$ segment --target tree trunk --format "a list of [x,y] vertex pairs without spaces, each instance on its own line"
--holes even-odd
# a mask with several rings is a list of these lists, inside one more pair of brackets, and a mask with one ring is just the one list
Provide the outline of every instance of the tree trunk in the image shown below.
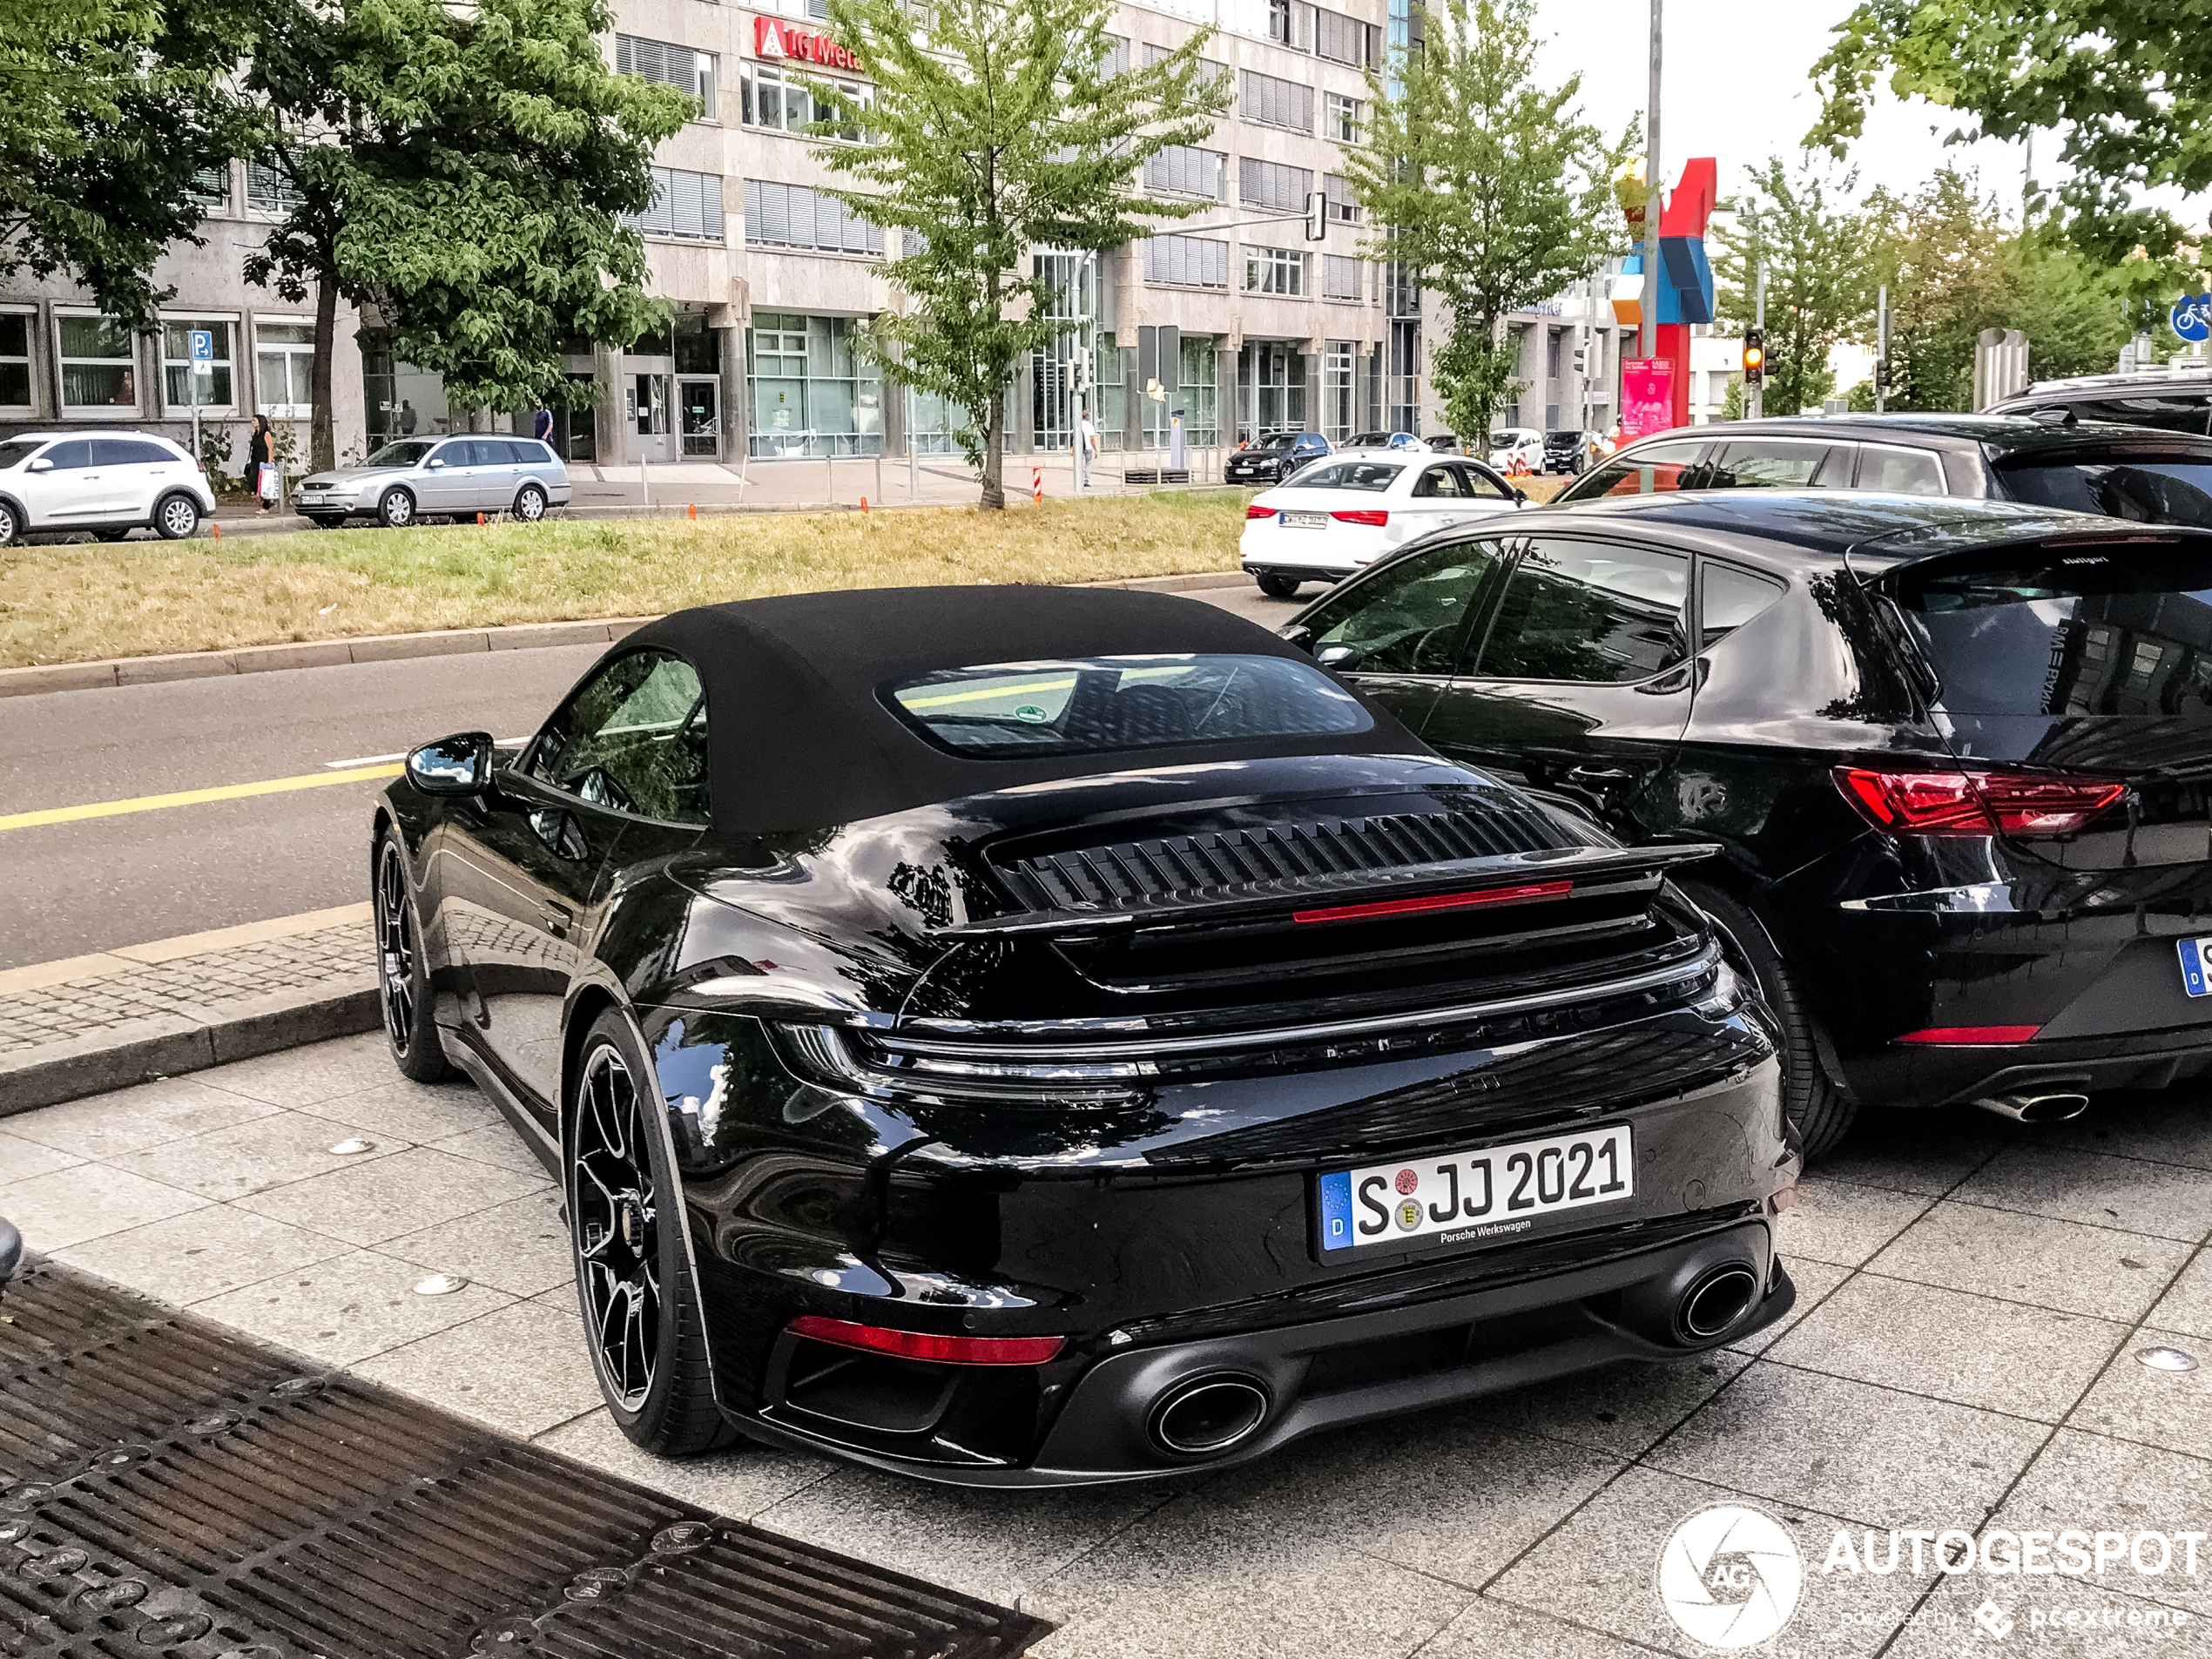
[[1004,399],[1002,394],[993,398],[988,405],[984,425],[985,439],[983,472],[980,504],[985,510],[1001,510],[1007,506],[1003,483]]
[[337,293],[335,281],[327,271],[318,283],[311,381],[312,408],[309,470],[318,472],[331,469],[336,465],[333,401],[333,369]]

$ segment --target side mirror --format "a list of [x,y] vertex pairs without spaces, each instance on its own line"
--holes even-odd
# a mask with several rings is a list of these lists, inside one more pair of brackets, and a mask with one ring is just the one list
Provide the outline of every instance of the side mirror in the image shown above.
[[34,458],[27,465],[27,470],[30,472],[44,472],[52,470],[55,463],[50,457],[42,455]]
[[442,459],[435,456],[428,459],[425,463],[427,469],[442,469],[446,466],[446,462]]
[[1304,624],[1293,624],[1279,631],[1279,637],[1299,650],[1312,652],[1312,635],[1311,628]]
[[408,753],[404,771],[409,781],[425,794],[449,796],[482,794],[492,782],[493,738],[486,732],[455,734],[422,745]]
[[1527,505],[1528,499],[1524,490],[1517,487],[1512,489],[1513,500],[1519,505]]

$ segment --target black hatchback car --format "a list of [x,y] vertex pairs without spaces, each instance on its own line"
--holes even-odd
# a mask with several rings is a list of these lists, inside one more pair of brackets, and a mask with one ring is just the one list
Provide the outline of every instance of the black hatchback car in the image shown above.
[[1329,440],[1320,433],[1284,433],[1266,435],[1231,453],[1224,465],[1224,482],[1231,484],[1262,485],[1280,482],[1300,468],[1333,451]]
[[736,1432],[966,1484],[1062,1484],[1157,1476],[1241,1460],[1314,1431],[1535,1380],[1620,1356],[1684,1356],[1778,1318],[1794,1295],[1770,1248],[1770,1217],[1795,1178],[1767,1013],[1663,875],[1705,848],[1616,846],[1433,752],[1285,641],[1217,608],[1162,594],[1001,587],[796,595],[682,613],[642,628],[607,654],[518,753],[469,733],[417,750],[376,811],[374,873],[386,1024],[395,1058],[411,1076],[466,1070],[564,1184],[587,1347],[617,1424],[653,1451],[696,1451]]
[[1901,495],[2009,500],[2148,522],[2212,525],[2212,438],[2093,422],[2051,423],[2020,416],[1911,415],[1803,418],[1720,424],[1662,435],[1622,449],[1554,498],[1559,507],[1622,496],[1757,489],[1853,490]]
[[1723,853],[1674,880],[1722,924],[1782,1022],[1790,1107],[1810,1157],[1833,1146],[1862,1101],[1907,1107],[1972,1101],[2027,1119],[2074,1115],[2091,1089],[2161,1085],[2212,1065],[2212,533],[2129,525],[2009,503],[1741,490],[1618,499],[1440,535],[1367,569],[1303,612],[1285,631],[1444,753],[1514,782],[1632,846],[1713,841]]

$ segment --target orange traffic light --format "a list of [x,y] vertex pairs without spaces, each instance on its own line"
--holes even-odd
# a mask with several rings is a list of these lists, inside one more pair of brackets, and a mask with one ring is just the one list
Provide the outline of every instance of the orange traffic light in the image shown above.
[[1763,385],[1764,361],[1763,331],[1754,328],[1746,332],[1742,357],[1743,383],[1747,388]]

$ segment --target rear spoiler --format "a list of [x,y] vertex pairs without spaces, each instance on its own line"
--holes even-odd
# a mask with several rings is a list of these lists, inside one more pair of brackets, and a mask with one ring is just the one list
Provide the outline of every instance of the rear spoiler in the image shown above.
[[[1503,890],[1562,883],[1616,886],[1638,880],[1655,887],[1668,869],[1714,856],[1721,849],[1712,843],[1622,848],[1579,847],[1547,849],[1413,867],[1288,879],[1133,904],[1119,908],[1103,907],[1015,912],[932,929],[931,938],[948,940],[1079,934],[1183,923],[1217,924],[1278,917],[1291,906],[1356,907],[1362,903],[1470,895],[1470,903],[1495,890],[1501,899],[1524,897]],[[1528,898],[1566,895],[1530,892]]]
[[1871,588],[1907,569],[1955,563],[1966,565],[2021,550],[2055,548],[2088,551],[2132,546],[2194,546],[2201,551],[2212,552],[2212,532],[2195,526],[2148,523],[2054,510],[2047,515],[2013,516],[1981,521],[1962,517],[1880,537],[1848,547],[1844,556],[1846,567],[1860,586]]

